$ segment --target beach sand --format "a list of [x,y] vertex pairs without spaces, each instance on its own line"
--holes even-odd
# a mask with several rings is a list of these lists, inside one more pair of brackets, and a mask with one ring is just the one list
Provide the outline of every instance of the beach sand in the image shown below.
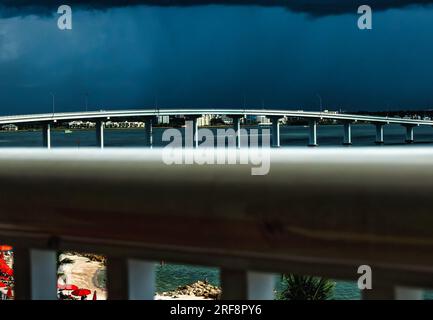
[[[58,272],[64,274],[59,277],[58,284],[72,284],[77,286],[80,288],[90,289],[92,293],[88,297],[88,299],[92,299],[94,290],[96,290],[98,300],[103,300],[107,299],[107,292],[105,288],[98,287],[97,274],[106,268],[101,262],[93,261],[84,256],[69,254],[60,254],[60,261],[67,259],[71,260],[73,263],[66,263],[61,265]],[[207,300],[206,298],[188,295],[177,295],[174,297],[160,295],[156,294],[154,300]]]

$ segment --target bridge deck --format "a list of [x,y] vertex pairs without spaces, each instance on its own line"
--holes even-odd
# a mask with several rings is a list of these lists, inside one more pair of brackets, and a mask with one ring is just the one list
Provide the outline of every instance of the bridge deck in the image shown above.
[[84,112],[77,112],[55,113],[39,114],[4,116],[0,117],[0,124],[42,122],[48,122],[55,121],[108,119],[112,118],[131,117],[161,116],[170,115],[201,115],[206,114],[229,115],[247,115],[282,116],[319,119],[330,119],[378,123],[389,124],[416,125],[433,125],[433,121],[400,118],[347,114],[336,114],[324,112],[319,112],[295,110],[281,110],[259,109],[143,109],[141,110],[107,110]]

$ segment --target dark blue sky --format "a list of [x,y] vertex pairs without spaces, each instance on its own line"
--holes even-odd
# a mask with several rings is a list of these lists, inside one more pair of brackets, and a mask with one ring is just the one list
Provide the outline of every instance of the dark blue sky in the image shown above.
[[0,114],[15,114],[51,111],[51,91],[56,95],[56,111],[84,110],[85,93],[89,92],[89,109],[138,108],[154,107],[156,98],[160,107],[243,107],[245,98],[247,107],[287,108],[294,109],[318,109],[318,92],[323,98],[324,108],[349,110],[377,110],[433,108],[433,7],[411,7],[375,12],[373,6],[373,31],[358,30],[356,12],[337,15],[312,16],[281,7],[239,6],[212,6],[173,7],[138,6],[91,11],[73,9],[73,31],[60,31],[57,27],[57,15],[0,15],[0,65]]

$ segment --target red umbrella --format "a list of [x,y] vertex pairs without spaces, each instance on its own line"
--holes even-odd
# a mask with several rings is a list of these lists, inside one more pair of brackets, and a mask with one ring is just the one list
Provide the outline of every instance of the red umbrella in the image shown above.
[[13,271],[6,263],[3,259],[0,259],[0,272],[1,272],[10,276],[14,275],[13,274]]
[[13,296],[11,288],[9,287],[7,292],[7,296],[8,298],[12,298]]
[[63,290],[68,290],[68,291],[72,290],[76,290],[79,288],[75,285],[69,284],[63,284],[65,285],[58,284],[57,287],[58,289]]
[[10,251],[12,250],[12,246],[6,245],[0,245],[0,251]]
[[79,296],[86,296],[90,294],[91,292],[90,290],[86,289],[75,289],[77,290],[72,291],[72,295]]
[[5,283],[1,282],[0,283],[0,288],[3,288],[7,286]]
[[97,294],[95,289],[92,300],[97,300]]

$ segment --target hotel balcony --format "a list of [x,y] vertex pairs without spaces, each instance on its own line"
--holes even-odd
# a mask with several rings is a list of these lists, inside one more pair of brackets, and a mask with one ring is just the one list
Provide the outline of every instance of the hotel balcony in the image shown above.
[[69,251],[102,253],[107,256],[107,285],[108,299],[153,299],[155,291],[155,261],[219,267],[223,299],[271,299],[273,274],[284,273],[319,276],[356,282],[360,276],[357,271],[360,265],[369,265],[373,271],[372,289],[361,291],[362,299],[406,299],[419,298],[422,291],[433,287],[433,203],[433,151],[429,148],[404,150],[391,148],[311,149],[270,150],[270,173],[264,176],[251,176],[251,165],[166,165],[161,160],[161,150],[109,150],[43,150],[3,149],[0,153],[0,241],[14,247],[15,299],[57,299],[56,252]]

